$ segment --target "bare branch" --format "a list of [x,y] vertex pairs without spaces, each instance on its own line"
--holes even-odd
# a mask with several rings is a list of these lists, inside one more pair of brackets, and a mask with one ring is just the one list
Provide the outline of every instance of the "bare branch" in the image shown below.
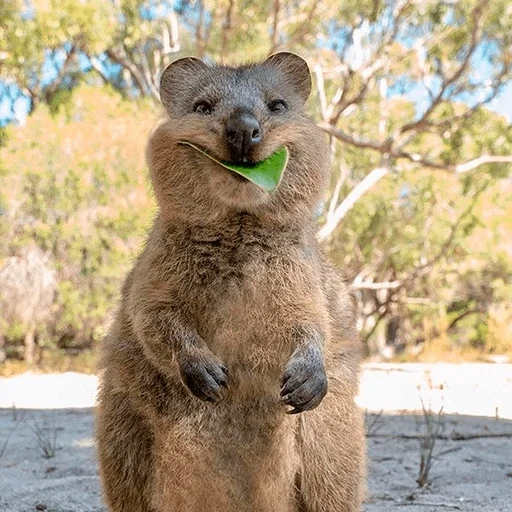
[[69,52],[67,53],[64,61],[58,72],[56,77],[45,89],[43,93],[48,102],[58,89],[60,85],[66,76],[72,64],[75,59],[78,49],[76,45],[72,45]]
[[336,128],[330,124],[325,122],[318,123],[318,125],[323,131],[352,146],[364,149],[371,149],[377,151],[381,153],[386,153],[389,149],[390,144],[387,140],[385,143],[381,143],[367,139],[357,139],[346,133],[342,130],[338,128]]
[[354,282],[349,285],[350,290],[357,290],[366,289],[368,290],[397,289],[403,286],[403,282],[399,280],[394,281],[380,282],[363,281],[359,282]]
[[379,314],[370,330],[365,334],[364,338],[365,342],[369,342],[368,341],[377,329],[380,323],[388,313],[389,309],[389,304],[391,300],[392,295],[390,295],[386,303],[381,305],[378,310]]
[[[367,93],[370,89],[377,72],[381,69],[386,61],[383,57],[384,52],[395,40],[398,34],[401,19],[407,11],[412,2],[409,0],[402,2],[397,2],[393,15],[393,29],[388,33],[383,32],[381,42],[375,51],[373,61],[366,64],[361,70],[362,83],[357,92],[349,97],[348,92],[353,79],[356,74],[354,70],[348,68],[344,81],[344,86],[336,101],[331,100],[331,114],[329,118],[330,123],[334,125],[337,123],[341,115],[351,106],[359,104],[365,99]],[[353,41],[355,33],[359,30],[358,25],[354,25],[346,41]],[[348,45],[345,44],[342,51],[342,56],[344,59]]]
[[415,502],[407,503],[399,503],[395,505],[398,506],[423,506],[430,507],[445,508],[449,508],[457,510],[462,510],[461,506],[456,504],[445,503],[433,502],[419,502],[413,501]]
[[125,69],[129,72],[136,86],[139,90],[142,95],[146,95],[146,86],[143,75],[133,63],[125,54],[121,53],[121,51],[112,49],[107,49],[106,54],[110,59],[119,64]]
[[471,59],[478,45],[479,40],[478,36],[480,29],[480,24],[483,19],[481,12],[488,2],[486,1],[478,4],[473,11],[472,16],[472,20],[471,43],[459,67],[454,71],[450,77],[444,79],[438,94],[433,100],[422,116],[418,120],[403,126],[398,133],[404,133],[412,130],[416,131],[426,126],[429,118],[439,105],[444,102],[443,97],[447,89],[459,79],[467,69]]
[[[391,290],[398,290],[402,288],[407,288],[419,278],[427,274],[436,263],[442,258],[446,256],[446,253],[454,241],[458,231],[463,221],[471,211],[478,198],[485,188],[483,184],[473,195],[472,202],[450,226],[450,232],[435,255],[431,258],[417,266],[404,278],[400,280],[377,282],[363,279],[369,273],[360,273],[354,280],[349,287],[354,290],[362,289],[371,290],[389,290],[391,294],[396,293]],[[389,167],[381,167],[375,169],[353,188],[346,198],[335,210],[333,214],[319,231],[317,237],[321,242],[331,236],[339,223],[362,195],[369,190],[384,176],[389,172]],[[508,158],[512,161],[512,157]]]
[[178,17],[175,11],[171,11],[169,14],[169,18],[168,23],[163,23],[162,43],[162,50],[165,55],[178,52],[180,50],[179,33]]
[[495,163],[512,163],[512,156],[484,155],[472,160],[465,163],[454,166],[454,171],[459,174],[467,172],[472,170],[478,167],[486,164]]
[[326,119],[328,120],[333,118],[334,109],[335,109],[337,105],[340,101],[342,97],[344,89],[340,87],[338,87],[330,102],[329,106],[326,112]]
[[348,95],[349,87],[355,73],[353,70],[349,70],[348,75],[348,79],[343,88],[342,93],[333,111],[333,115],[329,119],[329,124],[335,125],[345,110],[352,105],[361,103],[364,99],[372,83],[371,81],[371,77],[364,81],[358,92],[349,97]]
[[318,240],[323,241],[329,237],[330,237],[340,222],[354,206],[356,202],[390,171],[389,167],[384,166],[376,168],[370,172],[367,176],[354,187],[340,205],[336,207],[334,213],[320,229],[317,234]]
[[347,177],[348,173],[348,169],[342,164],[340,167],[339,175],[329,206],[327,214],[327,219],[330,219],[333,215],[338,202],[340,192],[341,188],[345,181]]
[[140,65],[139,70],[141,71],[144,78],[145,86],[153,98],[158,101],[159,97],[158,89],[155,85],[153,81],[154,77],[150,69],[148,57],[144,49],[139,46],[137,49],[137,53],[139,54]]
[[110,81],[108,77],[104,72],[103,68],[100,62],[97,57],[88,55],[89,61],[91,65],[91,66],[99,75],[106,84],[110,83]]
[[[502,80],[507,76],[509,69],[505,66],[493,80],[491,87],[491,93],[481,100],[477,102],[472,106],[463,112],[450,117],[443,117],[443,119],[438,121],[428,120],[425,125],[426,129],[434,128],[435,129],[455,128],[456,123],[460,123],[470,118],[477,110],[491,102],[501,91]],[[400,143],[401,147],[405,145],[416,137],[416,132],[411,132],[406,140]]]
[[440,170],[457,174],[461,174],[469,171],[486,164],[493,163],[512,163],[512,156],[506,155],[484,155],[464,163],[458,164],[452,164],[434,161],[420,154],[392,149],[392,141],[389,139],[383,142],[379,142],[367,139],[362,139],[356,138],[346,133],[342,130],[334,127],[327,123],[323,122],[318,124],[321,129],[340,140],[352,146],[363,149],[370,149],[394,159],[406,159],[427,168]]
[[467,316],[473,314],[481,314],[482,312],[481,310],[477,308],[472,308],[474,309],[469,309],[460,314],[452,320],[448,326],[447,325],[446,331],[449,331],[453,329],[457,324],[459,322],[465,318]]
[[321,64],[317,63],[314,67],[314,71],[316,79],[316,84],[320,102],[322,117],[324,121],[327,121],[327,101],[325,91],[325,85],[323,71]]
[[[455,431],[451,434],[439,434],[435,437],[440,440],[451,441],[464,441],[477,439],[498,438],[512,438],[512,431],[506,432],[500,432],[496,433],[492,432],[472,433],[465,434]],[[424,434],[384,434],[374,433],[369,437],[388,439],[405,439],[410,440],[421,439]]]
[[483,165],[494,163],[512,163],[512,155],[483,155],[467,162],[459,164],[447,164],[433,161],[418,154],[412,154],[402,151],[391,151],[390,156],[397,158],[404,158],[421,165],[424,167],[436,170],[440,170],[456,174],[462,174],[475,169]]

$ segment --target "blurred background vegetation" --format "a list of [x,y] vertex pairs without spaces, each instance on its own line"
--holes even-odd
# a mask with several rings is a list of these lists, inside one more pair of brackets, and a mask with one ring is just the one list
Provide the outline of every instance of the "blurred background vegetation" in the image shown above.
[[9,373],[28,363],[44,368],[94,369],[94,350],[116,305],[121,281],[139,251],[155,210],[145,171],[144,148],[148,133],[161,116],[158,100],[158,76],[169,62],[186,54],[238,63],[284,49],[297,52],[309,60],[315,85],[307,108],[331,140],[333,159],[332,183],[319,216],[319,239],[354,291],[360,303],[360,326],[370,357],[404,359],[484,359],[512,353],[512,4],[507,0],[321,0],[172,0],[0,0],[0,362],[0,372]]

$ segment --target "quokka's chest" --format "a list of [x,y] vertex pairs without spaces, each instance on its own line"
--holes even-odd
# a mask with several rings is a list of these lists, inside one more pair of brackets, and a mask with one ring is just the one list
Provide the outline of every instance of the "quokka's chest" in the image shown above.
[[[322,296],[318,275],[313,267],[295,254],[294,248],[287,253],[248,256],[233,268],[217,267],[217,271],[203,267],[203,274],[197,277],[196,285],[200,294],[204,294],[204,306],[200,312],[197,319],[201,335],[208,340],[215,352],[224,357],[245,361],[251,366],[276,363],[280,366],[291,354],[294,328],[298,325],[312,322],[322,301]],[[277,361],[283,356],[283,361]]]
[[205,339],[218,341],[236,339],[245,346],[259,347],[267,343],[274,344],[280,339],[286,337],[288,330],[302,318],[311,317],[307,313],[318,299],[319,286],[318,263],[315,257],[315,251],[308,244],[303,233],[293,231],[269,232],[249,218],[243,218],[237,223],[217,234],[208,229],[191,231],[179,243],[180,252],[177,256],[181,263],[181,283],[187,291],[186,295],[196,304],[195,315],[198,329]]
[[197,236],[188,240],[186,251],[177,257],[183,260],[188,282],[193,286],[204,291],[212,290],[217,295],[245,287],[261,286],[268,287],[267,281],[288,279],[293,268],[299,266],[304,266],[305,261],[303,247],[295,240],[289,240],[281,242],[274,237],[265,238],[253,233],[245,233],[241,236],[234,233],[229,236]]
[[238,318],[252,315],[253,308],[268,315],[288,307],[303,295],[311,293],[311,288],[318,280],[316,265],[304,257],[302,248],[296,246],[272,247],[262,242],[256,242],[230,247],[213,244],[209,246],[201,245],[189,260],[186,280],[193,292],[202,297],[213,310],[223,310],[225,315],[232,315]]

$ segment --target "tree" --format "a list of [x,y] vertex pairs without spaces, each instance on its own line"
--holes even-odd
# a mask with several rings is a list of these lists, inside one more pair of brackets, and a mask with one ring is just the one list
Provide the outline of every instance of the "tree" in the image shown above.
[[79,58],[85,54],[96,54],[111,44],[115,22],[115,12],[111,3],[100,0],[92,0],[85,2],[78,0],[58,0],[23,2],[19,0],[3,0],[0,28],[0,76],[7,84],[15,84],[11,94],[24,94],[30,101],[30,111],[33,111],[39,102],[52,104],[59,92],[70,89],[77,85],[85,73]]
[[[100,55],[91,52],[87,53],[91,66],[102,78],[107,83],[112,83],[119,89],[129,94],[135,91],[138,96],[151,96],[154,100],[159,101],[158,87],[161,74],[170,61],[173,55],[180,51],[181,47],[179,39],[178,17],[176,12],[173,8],[173,2],[165,1],[155,3],[141,0],[122,0],[116,4],[116,10],[115,17],[117,21],[115,33],[110,45],[104,47]],[[118,72],[114,72],[117,66]]]
[[[512,282],[499,225],[484,215],[487,208],[501,215],[509,207],[498,189],[507,185],[512,161],[512,128],[509,121],[488,109],[512,81],[512,18],[507,0],[431,0],[285,1],[257,2],[253,0],[144,0],[33,2],[31,11],[22,1],[4,0],[0,28],[0,72],[5,96],[26,93],[33,107],[48,105],[54,116],[67,101],[69,122],[75,113],[68,99],[84,80],[95,87],[104,83],[127,97],[158,99],[158,81],[162,70],[171,60],[188,53],[233,63],[259,58],[283,48],[295,51],[309,59],[316,87],[307,107],[331,140],[334,174],[320,219],[319,238],[346,275],[361,302],[363,332],[370,343],[385,342],[397,346],[466,327],[473,319],[477,324],[469,338],[484,342],[488,337],[484,328],[499,303],[506,300],[498,282]],[[477,256],[469,249],[493,234],[488,247],[479,248]],[[491,302],[481,299],[486,289]],[[470,286],[472,279],[481,283],[480,287]],[[53,73],[42,73],[49,65]]]
[[[359,290],[366,321],[370,321],[366,336],[373,334],[382,319],[397,317],[401,309],[410,318],[406,303],[412,291],[419,302],[433,293],[432,269],[453,256],[475,227],[474,210],[481,196],[495,181],[509,173],[512,161],[512,133],[510,125],[502,118],[488,113],[485,108],[511,80],[512,60],[511,20],[502,16],[506,5],[502,2],[417,2],[404,0],[393,2],[364,2],[358,6],[344,5],[332,30],[341,36],[332,45],[332,54],[318,58],[314,69],[322,121],[319,125],[332,137],[337,172],[318,238],[328,245],[334,254],[353,249],[345,236],[354,224],[346,215],[367,215],[372,201],[367,195],[378,186],[382,211],[370,216],[370,226],[354,228],[361,237],[357,246],[363,251],[363,244],[371,244],[371,254],[351,258],[349,276],[355,289]],[[443,221],[434,214],[434,204],[424,198],[434,196],[434,203],[441,204],[436,184],[449,183],[458,196],[452,194],[446,204],[451,217],[444,231],[432,239],[433,233],[420,228],[418,222],[430,226]],[[388,202],[399,203],[415,214],[393,219]],[[409,230],[407,244],[401,246],[404,228]],[[393,192],[386,197],[381,188],[389,189],[390,183],[394,183]],[[427,275],[431,286],[424,288]],[[380,238],[386,232],[392,239]],[[368,230],[366,238],[361,229]]]
[[[1,150],[0,157],[3,170],[0,189],[4,197],[0,217],[0,276],[7,286],[0,286],[0,335],[14,342],[35,329],[34,324],[49,307],[49,293],[34,289],[27,295],[28,283],[45,283],[48,291],[48,274],[56,278],[57,297],[51,301],[52,316],[46,322],[47,336],[41,336],[47,347],[65,349],[91,347],[101,334],[110,314],[115,306],[120,284],[142,242],[142,235],[154,212],[153,202],[146,186],[144,170],[144,138],[139,133],[148,133],[155,122],[156,112],[148,101],[127,102],[112,90],[81,86],[75,93],[75,100],[67,111],[51,114],[47,106],[42,103],[24,126],[8,126],[9,143]],[[39,251],[31,250],[35,244]],[[36,258],[40,252],[46,256]]]

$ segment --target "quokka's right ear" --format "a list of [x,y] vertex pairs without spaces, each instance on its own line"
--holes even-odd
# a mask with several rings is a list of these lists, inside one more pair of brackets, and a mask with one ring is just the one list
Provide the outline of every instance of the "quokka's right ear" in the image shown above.
[[264,65],[271,66],[279,70],[287,79],[305,103],[310,93],[312,85],[310,71],[308,65],[304,59],[298,55],[290,52],[279,52],[270,56],[264,63]]
[[162,103],[166,110],[172,110],[177,98],[183,97],[191,88],[193,82],[197,82],[197,77],[208,65],[200,59],[193,57],[183,57],[169,64],[162,74],[160,81],[160,98]]

